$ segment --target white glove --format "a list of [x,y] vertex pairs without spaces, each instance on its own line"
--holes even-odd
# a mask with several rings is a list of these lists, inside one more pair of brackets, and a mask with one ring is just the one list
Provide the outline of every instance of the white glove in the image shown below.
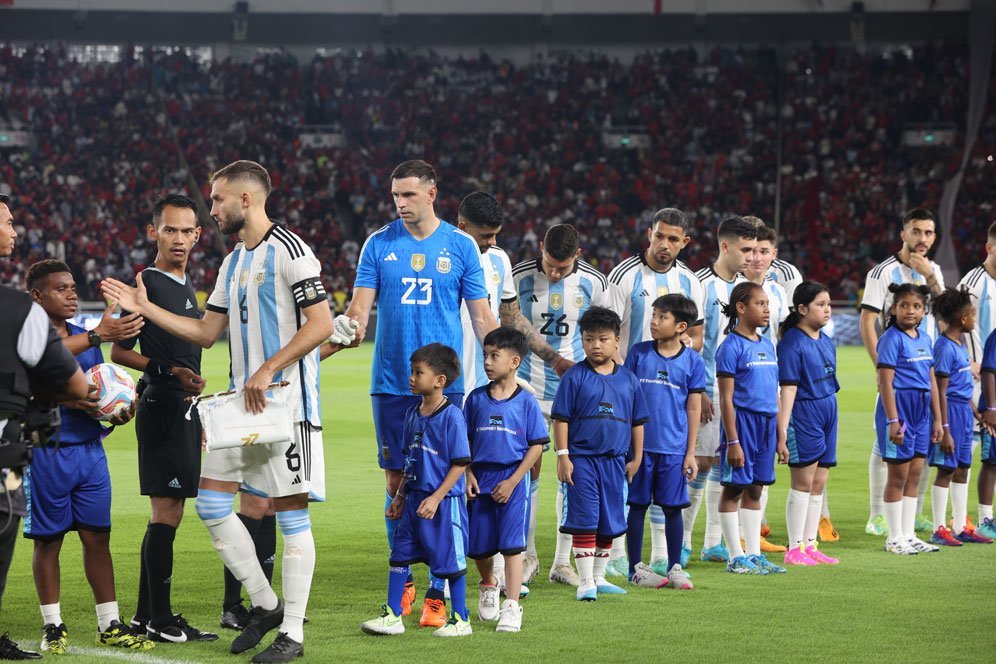
[[537,395],[535,390],[528,381],[517,375],[516,378],[516,382],[522,389],[526,391],[533,396]]
[[328,339],[329,343],[347,346],[354,341],[359,326],[359,322],[344,315],[340,314],[333,320],[333,331]]

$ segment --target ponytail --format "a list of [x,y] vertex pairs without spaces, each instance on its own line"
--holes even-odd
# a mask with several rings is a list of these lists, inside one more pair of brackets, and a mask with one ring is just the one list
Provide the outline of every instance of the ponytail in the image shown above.
[[724,334],[728,335],[734,330],[738,323],[739,317],[736,306],[739,303],[748,303],[752,294],[755,289],[763,290],[758,284],[747,281],[739,284],[732,291],[729,302],[721,305],[721,311],[727,317],[729,322],[724,330]]
[[799,324],[803,317],[798,310],[801,305],[809,306],[815,299],[819,295],[824,292],[829,293],[828,287],[820,283],[813,281],[803,281],[795,290],[793,296],[793,305],[787,318],[779,327],[779,337],[784,336],[786,332]]

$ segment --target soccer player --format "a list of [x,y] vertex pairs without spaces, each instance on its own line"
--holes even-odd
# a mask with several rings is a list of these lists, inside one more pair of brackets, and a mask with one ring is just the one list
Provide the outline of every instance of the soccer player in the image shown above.
[[[201,432],[198,418],[185,419],[187,406],[183,401],[186,396],[200,394],[206,385],[200,375],[201,347],[171,336],[153,323],[148,323],[138,337],[117,342],[112,346],[111,361],[144,372],[139,384],[140,398],[136,414],[140,491],[150,497],[151,516],[142,544],[137,607],[131,626],[158,642],[217,641],[217,635],[197,629],[172,610],[170,594],[173,574],[173,542],[183,514],[185,499],[196,497],[201,465]],[[200,234],[197,204],[181,194],[168,194],[155,202],[147,234],[156,243],[157,253],[153,265],[143,270],[143,279],[150,301],[179,316],[199,318],[194,287],[185,269],[189,255]],[[141,353],[134,350],[137,341],[140,345]]]
[[379,636],[404,633],[401,604],[403,594],[410,577],[409,566],[419,562],[427,563],[436,578],[449,579],[453,611],[447,622],[432,634],[441,637],[458,637],[472,634],[466,602],[466,564],[465,553],[468,549],[468,526],[465,469],[471,460],[465,419],[458,406],[444,394],[444,389],[452,384],[460,374],[459,358],[453,349],[438,343],[433,343],[415,351],[411,357],[411,391],[420,397],[421,403],[411,407],[406,413],[403,428],[405,463],[401,484],[386,512],[387,518],[398,521],[391,552],[387,602],[382,608],[382,615],[361,624],[362,631]]
[[[535,397],[520,387],[516,380],[517,369],[528,349],[525,335],[514,328],[500,327],[488,334],[484,341],[484,367],[491,382],[471,392],[464,405],[472,462],[467,471],[467,489],[470,532],[468,556],[476,559],[481,578],[478,614],[481,620],[498,620],[497,632],[517,632],[521,629],[522,609],[519,604],[522,576],[522,554],[525,550],[529,519],[529,488],[528,473],[542,453],[542,446],[549,443],[548,429]],[[507,599],[498,608],[499,582],[494,570],[494,558],[504,559],[505,592]]]
[[[498,324],[489,305],[479,248],[472,237],[436,216],[437,174],[431,165],[419,159],[400,163],[391,174],[391,191],[399,218],[370,235],[361,250],[350,308],[336,321],[352,319],[358,323],[357,338],[362,341],[373,305],[377,304],[377,323],[370,390],[378,449],[378,463],[385,472],[387,484],[385,509],[396,496],[404,464],[402,422],[398,415],[419,403],[419,398],[410,393],[405,367],[412,352],[434,341],[455,349],[463,349],[460,303],[465,303],[476,337],[480,340]],[[443,580],[431,577],[422,609],[421,625],[440,627],[447,621]],[[461,407],[465,389],[463,376],[459,376],[444,389],[449,400]],[[415,596],[414,582],[410,580],[406,587],[402,609],[404,615],[410,614]],[[386,519],[387,539],[392,548],[397,519]]]
[[595,601],[598,594],[626,594],[625,590],[605,580],[605,574],[613,539],[625,533],[626,525],[624,506],[627,482],[631,482],[642,462],[644,425],[650,419],[640,383],[632,372],[616,363],[621,322],[616,313],[604,307],[592,306],[578,320],[585,357],[565,374],[558,387],[552,409],[558,478],[567,488],[561,532],[571,535],[580,581],[576,591],[577,601]]
[[[696,477],[695,446],[700,419],[701,395],[705,390],[705,368],[700,355],[681,343],[690,325],[699,319],[698,308],[693,300],[679,293],[670,293],[657,298],[653,303],[653,315],[649,324],[652,339],[632,346],[624,364],[637,376],[652,416],[645,427],[643,461],[628,490],[627,544],[629,549],[629,580],[636,585],[655,587],[669,586],[676,589],[692,589],[692,584],[680,564],[683,528],[681,510],[690,505],[686,483]],[[652,503],[659,507],[663,515],[666,546],[660,571],[642,563],[644,520],[647,507]]]
[[706,392],[702,398],[701,424],[696,447],[697,479],[689,484],[690,505],[683,514],[684,533],[682,558],[687,561],[691,553],[691,538],[695,520],[704,497],[707,513],[703,548],[700,557],[704,561],[725,562],[729,560],[728,550],[723,544],[718,509],[722,489],[719,471],[719,423],[715,402],[718,397],[716,378],[716,353],[725,336],[728,322],[724,309],[735,286],[746,279],[742,275],[752,258],[757,241],[757,225],[741,216],[731,216],[722,221],[717,231],[719,254],[716,261],[696,274],[702,284],[704,295],[702,316],[704,320],[703,358],[706,370]]
[[[584,357],[578,320],[589,307],[608,303],[608,283],[604,276],[581,259],[580,237],[575,227],[568,224],[559,224],[549,228],[540,244],[541,258],[521,262],[512,269],[522,314],[530,321],[535,332],[544,337],[561,357],[548,366],[534,351],[529,353],[519,368],[519,376],[530,384],[537,396],[544,416],[549,418],[562,373]],[[555,555],[549,574],[550,581],[576,586],[580,579],[570,566],[571,536],[559,531],[556,541]],[[535,515],[542,457],[531,472],[531,503]],[[530,579],[531,559],[536,556],[534,534],[530,539],[524,563],[526,581]],[[565,487],[560,484],[555,503],[558,525],[563,520]]]
[[[767,295],[762,287],[750,282],[737,284],[724,308],[727,319],[726,336],[716,355],[716,370],[721,421],[720,430],[720,468],[723,489],[719,509],[723,534],[729,548],[730,559],[726,570],[739,574],[757,574],[784,573],[786,569],[768,561],[760,549],[762,487],[775,482],[774,466],[776,451],[776,417],[778,413],[778,368],[774,345],[760,331],[771,322]],[[778,455],[781,463],[787,462],[787,453]],[[741,547],[741,529],[746,547]]]
[[[240,241],[223,262],[203,319],[177,315],[151,302],[141,274],[137,277],[137,289],[109,278],[101,288],[130,311],[137,311],[168,333],[207,349],[227,331],[230,336],[231,388],[243,391],[247,411],[258,414],[266,408],[268,387],[274,380],[290,382],[284,393],[294,417],[294,440],[281,444],[242,447],[210,452],[203,462],[196,507],[224,563],[243,584],[253,604],[249,622],[230,646],[234,654],[255,647],[267,632],[279,626],[277,639],[253,658],[253,662],[284,662],[303,654],[303,624],[315,563],[315,547],[308,510],[308,500],[325,501],[325,480],[319,392],[319,347],[333,332],[332,318],[320,276],[320,264],[309,247],[295,233],[269,219],[264,206],[272,187],[268,172],[256,162],[241,159],[226,166],[212,176],[212,215],[223,234],[238,234]],[[257,559],[251,536],[233,511],[233,497],[242,488],[273,500],[277,522],[283,536],[282,576],[283,602],[274,593]]]
[[[83,567],[95,598],[98,627],[97,643],[134,650],[147,650],[156,645],[122,623],[115,592],[113,564],[109,548],[111,524],[111,482],[102,442],[109,432],[91,414],[97,400],[89,398],[64,404],[60,409],[62,422],[58,438],[36,452],[25,474],[25,487],[28,509],[23,535],[34,541],[33,573],[44,625],[40,650],[53,654],[65,654],[68,646],[68,632],[61,615],[59,555],[66,532],[77,529],[83,549]],[[43,260],[29,267],[26,280],[33,299],[44,309],[51,322],[84,371],[104,362],[98,343],[82,328],[67,321],[77,314],[78,305],[75,281],[67,264],[56,260]],[[121,425],[130,420],[134,411],[127,408],[112,419],[110,424]]]
[[[878,366],[876,346],[879,338],[876,322],[884,329],[893,300],[888,285],[906,283],[927,286],[932,293],[939,294],[945,288],[940,267],[926,256],[937,238],[933,213],[923,208],[914,208],[904,215],[900,237],[902,244],[900,251],[877,265],[867,275],[861,305],[859,328],[862,340],[873,365]],[[871,535],[887,535],[881,499],[887,479],[887,470],[877,444],[872,447],[869,464],[870,515],[864,531]],[[917,511],[917,530],[928,530],[931,523],[921,516],[923,499],[929,481],[925,472],[918,496]],[[919,329],[933,341],[937,335],[937,327],[932,315],[928,313],[922,317]]]

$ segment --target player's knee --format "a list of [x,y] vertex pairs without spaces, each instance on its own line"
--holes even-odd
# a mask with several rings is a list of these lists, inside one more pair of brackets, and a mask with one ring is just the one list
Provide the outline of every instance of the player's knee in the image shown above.
[[233,514],[233,496],[227,493],[204,489],[200,489],[195,504],[196,511],[201,520],[208,526],[216,524]]
[[307,509],[295,510],[277,512],[276,517],[277,523],[283,536],[286,537],[299,534],[307,531],[311,529],[310,515]]

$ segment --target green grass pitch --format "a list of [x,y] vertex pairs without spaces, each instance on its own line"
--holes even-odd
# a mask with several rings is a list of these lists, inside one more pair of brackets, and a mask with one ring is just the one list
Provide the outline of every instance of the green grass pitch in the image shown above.
[[[370,344],[332,357],[322,365],[325,460],[328,479],[328,502],[311,509],[318,555],[306,629],[306,658],[311,661],[471,661],[524,658],[564,662],[581,656],[597,661],[903,661],[978,661],[994,648],[993,599],[996,593],[996,545],[976,545],[908,558],[883,553],[881,539],[863,534],[868,507],[867,470],[875,389],[874,373],[861,347],[840,349],[841,404],[839,466],[830,475],[830,508],[842,540],[823,549],[842,560],[840,566],[797,569],[778,577],[734,577],[715,564],[691,563],[695,591],[632,589],[627,596],[604,598],[595,603],[577,603],[572,589],[547,583],[545,576],[553,553],[555,464],[544,464],[537,540],[543,569],[524,604],[523,632],[510,635],[496,635],[493,623],[481,624],[473,616],[474,636],[457,640],[439,640],[417,627],[417,614],[406,620],[406,635],[378,638],[362,635],[358,623],[378,613],[386,593],[387,551],[383,522],[384,480],[377,466],[367,387],[372,351]],[[93,600],[83,574],[78,539],[70,533],[62,553],[62,606],[74,662],[124,660],[222,662],[247,661],[252,653],[234,656],[227,650],[234,633],[225,631],[214,644],[160,644],[147,654],[126,653],[96,646]],[[114,484],[112,548],[119,604],[127,622],[135,607],[140,544],[148,517],[148,502],[138,494],[134,427],[129,425],[112,434],[105,443]],[[222,591],[221,563],[190,503],[178,534],[172,595],[174,609],[202,628],[217,629]],[[41,621],[31,574],[31,544],[22,538],[18,544],[3,604],[2,629],[24,645],[38,645]],[[788,471],[781,467],[767,507],[774,540],[783,540]],[[227,388],[228,349],[221,345],[204,354],[209,392]],[[476,570],[470,569],[468,603],[476,616]],[[968,514],[976,516],[974,473]],[[420,592],[425,588],[425,568],[415,570]],[[701,543],[702,514],[694,538],[695,556]]]

